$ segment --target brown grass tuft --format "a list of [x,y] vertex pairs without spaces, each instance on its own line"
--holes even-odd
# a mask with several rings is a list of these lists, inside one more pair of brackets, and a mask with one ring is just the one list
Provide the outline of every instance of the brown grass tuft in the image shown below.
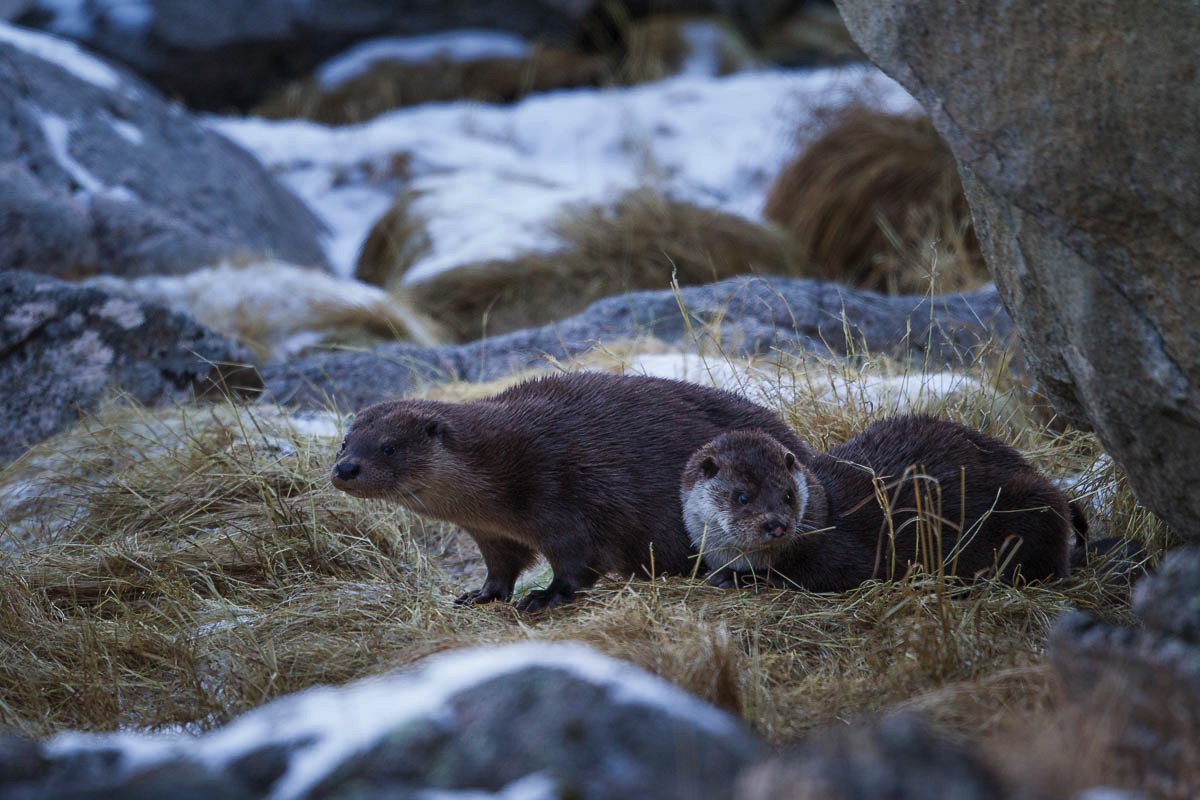
[[414,213],[412,206],[417,194],[411,191],[405,191],[398,194],[393,204],[373,225],[362,245],[357,260],[354,277],[362,282],[390,290],[399,288],[404,273],[430,249],[431,243],[422,218]]
[[648,188],[625,193],[613,206],[578,206],[565,211],[555,228],[565,247],[552,254],[531,254],[515,259],[478,262],[441,273],[407,287],[416,305],[451,330],[460,342],[546,323],[576,313],[602,297],[638,290],[670,288],[674,276],[680,285],[702,284],[745,273],[800,274],[804,264],[793,242],[782,231],[729,214],[676,201]]
[[840,113],[835,123],[782,172],[770,190],[763,214],[788,229],[801,242],[817,276],[871,289],[896,294],[960,291],[977,287],[990,280],[975,237],[954,158],[927,118],[852,108]]
[[371,119],[389,110],[430,102],[468,99],[489,102],[511,102],[530,94],[565,88],[602,85],[612,71],[605,57],[552,46],[540,46],[527,58],[487,58],[464,62],[444,60],[416,64],[384,60],[376,62],[365,72],[333,88],[325,88],[314,78],[293,82],[271,96],[254,110],[254,114],[272,119],[304,118],[332,125],[354,124]]

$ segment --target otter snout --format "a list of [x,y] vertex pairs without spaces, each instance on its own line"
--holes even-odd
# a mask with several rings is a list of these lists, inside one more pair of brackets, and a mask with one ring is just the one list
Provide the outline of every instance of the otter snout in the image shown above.
[[336,463],[333,469],[333,479],[335,483],[353,481],[361,474],[361,465],[353,461],[346,460]]
[[777,539],[783,537],[788,531],[788,522],[781,516],[771,515],[766,518],[762,524],[762,530],[764,534],[770,538]]

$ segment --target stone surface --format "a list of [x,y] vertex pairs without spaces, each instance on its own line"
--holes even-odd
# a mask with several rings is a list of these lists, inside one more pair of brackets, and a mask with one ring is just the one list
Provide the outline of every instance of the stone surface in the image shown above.
[[1143,624],[1140,628],[1113,626],[1084,613],[1071,613],[1057,622],[1050,637],[1048,654],[1076,741],[1102,754],[1097,760],[1115,771],[1116,777],[1137,783],[1150,797],[1182,800],[1200,795],[1200,629],[1200,548],[1193,546],[1168,553],[1159,572],[1143,578],[1135,588],[1134,607]]
[[0,269],[24,269],[65,277],[102,273],[125,275],[178,274],[228,257],[272,254],[299,264],[322,265],[326,262],[319,240],[323,224],[249,153],[195,121],[185,110],[169,103],[136,78],[85,53],[71,42],[0,23],[0,130]]
[[1200,118],[1200,83],[1194,49],[1200,38],[1200,6],[1187,0],[1148,4],[1106,0],[1093,3],[965,2],[837,0],[852,35],[870,58],[907,88],[928,111],[957,158],[983,251],[1025,346],[1029,366],[1058,411],[1077,424],[1092,428],[1125,470],[1138,497],[1183,536],[1200,536],[1200,493],[1195,492],[1195,454],[1200,447],[1200,323],[1193,311],[1200,303],[1200,151],[1194,144],[1196,120]]
[[[346,411],[414,389],[422,383],[438,380],[489,380],[520,370],[545,365],[546,360],[582,354],[598,343],[613,343],[649,334],[669,343],[689,343],[696,334],[702,347],[718,348],[703,326],[707,322],[720,322],[720,352],[769,354],[773,350],[844,354],[861,350],[907,358],[933,372],[972,361],[972,350],[994,338],[1005,342],[1012,329],[993,289],[935,298],[891,297],[812,280],[756,277],[742,277],[704,286],[683,287],[678,297],[671,291],[645,291],[601,300],[579,315],[549,325],[465,344],[433,348],[399,344],[380,345],[368,351],[328,353],[262,368],[270,399],[324,409],[332,398]],[[680,302],[688,309],[688,318],[680,311]]]
[[914,716],[898,715],[875,722],[836,728],[810,737],[802,746],[747,771],[739,781],[739,800],[921,800],[928,798],[955,798],[959,800],[1000,800],[1008,796],[1000,781],[973,752],[937,735]]
[[93,411],[116,391],[149,405],[183,401],[226,385],[236,376],[253,380],[254,374],[242,375],[237,367],[227,365],[250,363],[250,353],[183,315],[155,305],[136,302],[24,271],[0,271],[0,387],[0,463],[7,463],[31,445],[76,422],[82,412]]
[[197,736],[149,737],[132,734],[63,734],[41,746],[42,770],[19,774],[0,797],[222,797],[340,798],[485,797],[508,788],[521,797],[611,798],[616,797],[729,798],[738,772],[762,753],[761,745],[731,716],[634,667],[574,644],[525,643],[453,652],[424,661],[415,672],[398,673],[336,687],[320,687],[278,699],[210,733]]

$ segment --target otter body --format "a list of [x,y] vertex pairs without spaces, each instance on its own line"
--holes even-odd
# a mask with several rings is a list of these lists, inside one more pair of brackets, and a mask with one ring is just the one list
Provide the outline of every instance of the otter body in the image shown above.
[[682,518],[678,476],[694,450],[725,431],[760,428],[801,453],[808,450],[774,413],[731,393],[673,380],[594,373],[573,373],[528,381],[487,399],[459,404],[414,400],[383,402],[360,411],[348,431],[331,476],[334,486],[357,496],[393,498],[412,511],[457,524],[477,541],[489,573],[482,587],[459,598],[460,603],[471,604],[510,599],[517,577],[542,552],[555,575],[548,588],[530,593],[518,607],[532,611],[565,602],[605,574],[685,573],[691,569],[693,553]]
[[792,453],[789,447],[763,431],[723,434],[691,456],[681,478],[681,494],[689,536],[712,571],[710,583],[731,586],[739,574],[750,573],[780,585],[797,585],[813,591],[845,591],[869,579],[901,576],[912,562],[967,578],[999,569],[1004,578],[1043,579],[1068,575],[1072,513],[1064,496],[1014,449],[992,437],[962,425],[926,416],[903,416],[877,422],[852,439],[826,453]]

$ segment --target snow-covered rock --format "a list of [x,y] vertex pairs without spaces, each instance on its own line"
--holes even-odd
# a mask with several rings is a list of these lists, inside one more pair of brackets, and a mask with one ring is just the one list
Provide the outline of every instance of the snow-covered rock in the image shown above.
[[268,253],[302,264],[320,265],[326,262],[317,238],[322,228],[311,212],[246,152],[217,133],[198,125],[184,109],[166,102],[141,81],[91,55],[66,40],[0,23],[0,107],[10,109],[0,120],[0,214],[4,235],[0,239],[0,269],[26,269],[68,278],[97,272],[118,274],[179,273],[229,256]]
[[26,755],[26,762],[41,764],[33,780],[23,776],[31,798],[50,780],[63,797],[86,787],[95,796],[122,796],[122,791],[171,788],[171,796],[221,787],[216,796],[290,798],[456,796],[719,798],[729,797],[740,770],[759,755],[762,747],[733,717],[636,668],[575,644],[522,643],[452,652],[423,661],[417,670],[361,680],[341,687],[318,687],[278,699],[204,735],[62,734]]

